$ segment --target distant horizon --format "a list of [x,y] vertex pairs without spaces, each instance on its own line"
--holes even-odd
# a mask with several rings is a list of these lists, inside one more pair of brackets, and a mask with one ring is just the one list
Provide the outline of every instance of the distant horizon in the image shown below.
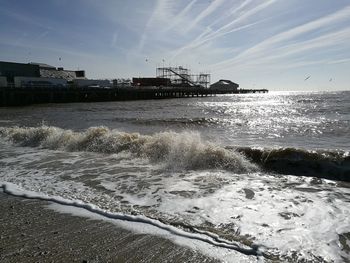
[[39,0],[34,2],[22,0],[0,0],[0,56],[1,60],[22,63],[39,62],[74,70],[85,70],[88,78],[123,78],[155,76],[156,66],[174,66],[181,65],[191,69],[193,73],[206,72],[211,73],[211,84],[220,79],[230,79],[245,88],[259,88],[280,91],[294,90],[321,91],[350,90],[350,75],[348,71],[350,64],[350,3],[346,0],[317,2],[297,0],[270,0],[266,1],[252,0],[241,0],[237,1],[221,0],[202,1],[198,0],[187,0],[117,1],[107,0],[99,2],[91,0],[79,0],[72,2],[65,0]]

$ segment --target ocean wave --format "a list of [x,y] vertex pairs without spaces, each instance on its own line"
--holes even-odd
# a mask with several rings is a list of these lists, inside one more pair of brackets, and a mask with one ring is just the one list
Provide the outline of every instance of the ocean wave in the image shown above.
[[248,159],[257,164],[266,170],[276,172],[281,174],[285,174],[323,178],[334,180],[346,181],[350,181],[350,156],[349,152],[343,151],[310,151],[302,149],[292,148],[264,149],[245,147],[230,147],[230,149],[234,149],[248,158]]
[[76,132],[55,127],[49,126],[42,126],[40,127],[0,127],[0,136],[5,139],[19,146],[38,147],[55,150],[99,152],[100,153],[117,154],[123,152],[129,153],[134,157],[146,158],[155,163],[165,164],[166,168],[194,170],[207,169],[222,169],[232,171],[236,173],[245,173],[258,171],[258,167],[254,164],[250,162],[240,154],[234,151],[223,148],[207,142],[203,141],[199,133],[193,132],[166,132],[156,133],[152,135],[142,135],[138,133],[127,133],[109,129],[106,127],[92,127],[83,132]]
[[0,127],[0,137],[20,146],[37,147],[54,150],[95,152],[109,154],[127,153],[136,158],[145,158],[154,163],[162,164],[167,168],[179,170],[183,169],[190,170],[221,169],[239,173],[257,172],[261,169],[280,174],[316,177],[344,181],[350,181],[350,153],[343,151],[311,151],[294,148],[287,148],[269,149],[246,147],[228,147],[224,148],[203,140],[198,132],[162,132],[151,135],[144,135],[137,133],[128,133],[110,129],[106,127],[92,127],[83,132],[79,132],[46,125],[38,127]]

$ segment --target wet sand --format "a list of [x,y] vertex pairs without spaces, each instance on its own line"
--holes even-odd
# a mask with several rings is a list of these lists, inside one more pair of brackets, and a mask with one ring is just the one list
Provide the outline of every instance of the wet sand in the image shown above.
[[47,208],[50,202],[24,199],[0,193],[0,262],[120,262],[220,262],[216,259],[211,258],[189,248],[177,245],[164,238],[146,234],[137,234],[119,227],[114,224],[100,220],[95,220],[69,214],[63,214]]

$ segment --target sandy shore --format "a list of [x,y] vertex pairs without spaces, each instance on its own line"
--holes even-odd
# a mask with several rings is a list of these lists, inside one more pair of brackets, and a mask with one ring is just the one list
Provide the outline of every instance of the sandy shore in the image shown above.
[[47,208],[50,202],[35,200],[29,200],[0,193],[0,262],[120,262],[218,262],[218,260],[211,258],[189,248],[177,245],[164,238],[146,234],[137,234],[119,227],[114,224],[100,220],[94,220],[78,216],[60,213]]

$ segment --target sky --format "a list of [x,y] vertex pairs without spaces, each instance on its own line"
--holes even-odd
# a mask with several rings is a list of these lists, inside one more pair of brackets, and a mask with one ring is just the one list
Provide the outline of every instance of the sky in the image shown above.
[[0,0],[0,60],[18,62],[40,62],[69,69],[84,69],[88,78],[111,78],[150,77],[155,76],[157,66],[182,66],[190,68],[193,73],[211,73],[211,83],[221,79],[229,79],[240,84],[240,88],[266,88],[272,90],[350,90],[350,0],[123,0]]

